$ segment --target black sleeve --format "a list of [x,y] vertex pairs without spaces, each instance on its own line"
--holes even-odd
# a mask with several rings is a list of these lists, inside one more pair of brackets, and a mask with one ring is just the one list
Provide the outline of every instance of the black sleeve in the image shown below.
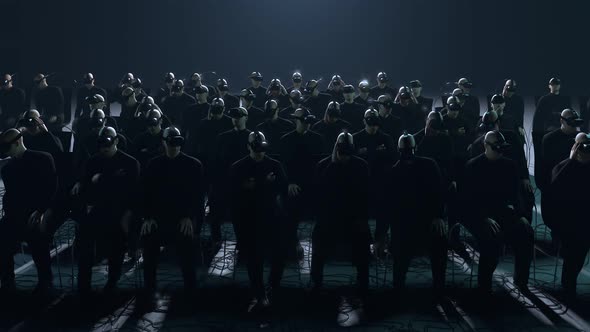
[[203,167],[201,163],[193,160],[194,169],[191,170],[192,177],[191,181],[192,195],[189,205],[191,207],[190,216],[194,218],[198,221],[201,221],[204,217],[204,199],[205,195],[204,180],[204,172]]
[[533,118],[532,127],[532,131],[535,132],[543,132],[544,130],[544,124],[546,115],[545,102],[545,97],[541,97],[538,102]]
[[58,179],[54,161],[51,155],[45,155],[45,158],[41,159],[40,157],[39,173],[38,175],[40,179],[35,190],[37,190],[37,194],[40,199],[38,208],[38,211],[43,212],[49,208],[53,202],[57,191]]

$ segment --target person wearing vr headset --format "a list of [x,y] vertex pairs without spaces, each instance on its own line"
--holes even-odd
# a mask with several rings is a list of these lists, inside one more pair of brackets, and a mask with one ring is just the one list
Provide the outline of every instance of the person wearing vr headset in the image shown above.
[[273,99],[279,104],[279,108],[282,109],[288,107],[290,104],[289,94],[286,89],[283,85],[280,80],[276,78],[272,80],[267,89],[266,95],[267,101]]
[[397,89],[393,87],[389,86],[389,79],[388,75],[384,72],[379,72],[377,76],[377,80],[378,84],[370,89],[370,97],[373,99],[377,99],[383,95],[390,96],[388,97],[393,98],[397,93]]
[[[487,111],[482,118],[482,123],[478,129],[483,133],[490,131],[499,131],[503,136],[506,141],[512,147],[503,152],[505,157],[511,159],[516,163],[518,171],[518,176],[520,181],[518,197],[523,215],[527,220],[532,220],[533,207],[535,201],[534,190],[531,184],[528,168],[528,163],[523,149],[521,148],[522,142],[517,132],[510,130],[501,130],[499,122],[499,117],[495,111]],[[472,159],[484,152],[484,143],[485,135],[481,134],[467,149]]]
[[331,96],[331,101],[335,101],[341,104],[344,100],[343,91],[343,87],[345,84],[342,79],[340,75],[334,75],[329,83],[327,88],[328,89],[323,92]]
[[395,104],[391,98],[386,95],[381,95],[377,100],[378,111],[380,120],[380,130],[387,134],[391,137],[398,137],[402,132],[402,124],[400,118],[392,114],[393,109]]
[[14,75],[4,74],[0,81],[0,129],[4,130],[10,128],[14,127],[19,115],[23,113],[26,109],[26,99],[24,90],[21,89],[14,86],[13,79]]
[[304,101],[304,99],[302,93],[299,89],[293,89],[289,94],[289,106],[280,110],[279,117],[286,119],[288,119],[297,109],[301,107]]
[[391,250],[393,257],[393,274],[394,288],[400,290],[405,287],[407,273],[411,259],[427,247],[430,258],[435,295],[441,296],[444,288],[447,253],[447,232],[443,218],[444,204],[441,173],[437,164],[434,160],[416,155],[416,141],[411,134],[404,133],[399,137],[398,144],[400,159],[387,173],[384,179],[383,188],[380,203],[384,208],[385,218],[379,219],[375,233],[376,243],[375,247],[378,254],[386,248],[387,231],[391,228]]
[[464,208],[462,222],[476,239],[480,254],[478,274],[478,288],[483,296],[490,295],[492,290],[492,275],[498,264],[503,242],[510,244],[514,251],[515,258],[514,277],[514,284],[522,289],[526,289],[529,277],[529,270],[533,255],[533,230],[529,222],[524,216],[525,212],[520,205],[518,197],[520,181],[516,162],[504,156],[510,146],[500,131],[489,131],[484,137],[483,143],[485,148],[485,152],[470,160],[465,167],[464,184],[459,188]]
[[[107,126],[117,129],[115,127],[109,126],[108,119],[102,110],[98,109],[93,111],[92,111],[89,118],[80,119],[80,126],[83,125],[82,121],[86,120],[83,127],[87,129],[81,133],[76,131],[75,139],[79,142],[74,144],[73,159],[74,169],[75,171],[74,178],[78,180],[74,185],[71,191],[72,195],[78,196],[80,187],[83,168],[88,159],[99,151],[99,147],[96,143],[100,133]],[[128,146],[126,137],[122,133],[117,133],[117,148],[121,151],[127,151]]]
[[[513,121],[514,129],[518,132],[521,137],[525,137],[524,124],[524,101],[522,97],[517,92],[517,86],[516,81],[512,79],[507,79],[503,88],[502,95],[505,101],[505,113],[510,116],[511,120]],[[506,123],[505,126],[509,124]]]
[[104,104],[99,108],[104,111],[106,115],[110,115],[108,100],[108,96],[106,90],[100,87],[95,84],[95,76],[91,73],[85,73],[82,79],[81,85],[78,89],[76,95],[76,100],[75,117],[76,119],[80,117],[84,114],[89,114],[91,110],[89,106],[90,102],[94,101],[96,99],[90,98],[96,95],[100,95],[103,99]]
[[268,295],[265,291],[263,274],[265,257],[271,257],[271,272],[269,278],[269,284],[272,290],[276,290],[280,285],[284,267],[284,259],[285,247],[282,234],[283,230],[280,216],[278,212],[278,198],[284,195],[287,190],[287,179],[281,163],[267,156],[266,151],[268,144],[263,133],[255,131],[248,135],[247,144],[248,154],[234,163],[229,170],[232,218],[241,258],[246,260],[250,286],[254,294],[255,307],[262,308],[268,307],[269,303]]
[[344,101],[340,105],[341,111],[341,115],[342,119],[350,124],[351,128],[350,127],[351,132],[356,132],[364,128],[363,120],[363,116],[366,109],[364,106],[355,102],[355,88],[351,85],[345,85],[343,88],[343,93]]
[[208,116],[211,105],[209,102],[209,90],[206,86],[202,85],[193,89],[194,95],[196,99],[196,102],[188,107],[185,111],[183,116],[184,122],[184,126],[185,127],[181,128],[184,133],[185,138],[188,138],[192,134],[196,134],[196,130],[201,120]]
[[54,132],[61,131],[64,121],[64,97],[60,87],[49,85],[47,81],[48,76],[40,73],[35,76],[33,80],[34,86],[34,91],[33,100],[34,106],[44,118],[46,121],[46,126],[50,132]]
[[[185,90],[189,95],[194,96],[198,101],[198,94],[203,93],[206,87],[208,93],[206,101],[210,102],[214,96],[215,87],[204,85],[202,79],[202,75],[196,72],[191,75],[190,79],[187,83]],[[203,117],[207,115],[205,115],[205,113]]]
[[443,116],[440,112],[432,111],[427,115],[426,125],[424,129],[414,135],[416,143],[416,154],[419,156],[432,159],[436,162],[441,174],[442,186],[445,197],[449,198],[456,195],[457,187],[456,179],[457,175],[455,171],[453,160],[454,150],[453,144],[445,125]]
[[121,97],[120,101],[121,105],[121,110],[119,118],[119,122],[121,127],[121,130],[132,137],[134,137],[138,133],[133,133],[134,129],[132,123],[135,117],[135,114],[140,103],[137,99],[135,94],[135,90],[131,87],[125,87],[121,92]]
[[162,114],[159,110],[154,109],[149,111],[144,124],[144,131],[134,138],[133,143],[133,148],[134,152],[133,155],[139,162],[143,169],[145,168],[150,160],[160,155],[164,152],[162,141],[162,135],[163,131],[162,126],[163,121]]
[[85,165],[80,184],[79,193],[85,212],[83,217],[79,222],[79,238],[78,289],[84,299],[91,294],[91,279],[95,245],[104,250],[108,260],[108,280],[104,288],[105,292],[115,291],[122,271],[122,266],[132,213],[136,203],[140,166],[137,160],[117,148],[119,138],[115,129],[111,127],[103,127],[99,132],[95,141],[98,151],[89,158]]
[[[459,90],[456,96],[463,101],[462,108],[463,117],[471,124],[471,128],[475,128],[480,118],[480,105],[478,97],[471,94],[473,87],[473,83],[469,79],[465,78],[460,78],[456,84]],[[455,90],[452,94],[455,95]]]
[[301,73],[300,72],[296,72],[292,74],[292,78],[291,78],[293,85],[287,89],[287,93],[292,94],[290,93],[294,90],[302,91],[303,89],[302,82],[303,84],[303,78]]
[[383,218],[379,206],[380,188],[386,172],[394,163],[399,158],[392,137],[380,130],[380,120],[378,111],[371,109],[365,111],[363,121],[365,125],[364,129],[353,134],[356,151],[357,156],[365,160],[368,164],[370,172],[370,178],[369,207],[370,217],[379,219]]
[[311,80],[306,82],[304,90],[302,91],[305,98],[303,105],[306,108],[310,110],[313,115],[317,118],[323,118],[326,108],[332,98],[331,95],[319,91],[319,80]]
[[428,115],[432,110],[434,99],[425,97],[422,94],[423,84],[418,80],[413,80],[409,82],[409,86],[413,95],[415,98],[424,117],[428,116]]
[[223,99],[225,104],[226,109],[230,110],[231,109],[236,108],[240,106],[240,101],[239,97],[229,94],[229,87],[228,83],[226,79],[219,79],[217,82],[217,97]]
[[[91,131],[93,124],[92,116],[97,110],[101,110],[104,115],[105,121],[107,121],[107,125],[113,126],[117,130],[118,126],[115,120],[106,114],[103,110],[104,107],[106,107],[106,102],[104,97],[100,94],[96,94],[88,97],[86,101],[86,108],[84,112],[77,118],[73,121],[74,134],[78,142]],[[79,144],[75,141],[75,145]]]
[[455,165],[461,167],[468,159],[467,147],[474,141],[473,132],[469,126],[467,121],[461,116],[462,107],[457,97],[452,96],[447,99],[446,106],[441,111],[446,130],[451,138],[454,147]]
[[54,160],[58,159],[60,154],[63,153],[63,147],[61,141],[49,131],[41,118],[40,113],[36,110],[29,110],[23,114],[22,118],[17,123],[16,128],[20,130],[23,134],[23,138],[25,145],[32,150],[45,152],[51,154]]
[[4,185],[5,192],[3,198],[3,215],[0,221],[0,294],[4,295],[4,299],[16,290],[14,267],[14,257],[21,242],[26,240],[31,249],[33,260],[37,269],[38,283],[33,294],[44,295],[53,286],[50,258],[50,247],[52,231],[52,215],[50,207],[54,200],[58,183],[57,175],[53,159],[49,153],[29,150],[24,146],[22,133],[17,129],[12,128],[0,134],[0,159],[10,158],[0,171],[0,175]]
[[276,155],[280,153],[280,139],[286,134],[294,129],[294,124],[290,121],[280,117],[279,114],[279,106],[275,100],[271,99],[266,102],[264,110],[265,117],[265,121],[256,126],[256,130],[264,133],[269,146],[267,150],[267,154]]
[[[324,114],[324,118],[316,123],[312,126],[312,130],[323,136],[324,142],[326,143],[326,147],[331,147],[334,143],[339,134],[343,131],[349,131],[351,124],[341,119],[341,115],[340,104],[335,101],[331,101],[328,105]],[[324,152],[329,153],[331,149],[328,149]]]
[[240,100],[241,106],[245,108],[248,112],[248,120],[247,129],[254,130],[258,124],[262,123],[266,118],[263,110],[253,105],[257,97],[248,89],[243,89],[240,94]]
[[590,249],[590,245],[587,239],[587,235],[590,230],[588,222],[587,195],[587,190],[590,186],[590,135],[582,132],[577,134],[569,156],[554,167],[552,171],[552,178],[550,186],[550,211],[554,214],[552,218],[557,221],[552,228],[559,235],[563,262],[561,282],[566,300],[571,304],[576,300],[576,294],[577,278],[584,265],[587,253]]
[[[493,110],[485,113],[482,117],[482,122],[478,129],[482,134],[467,148],[471,158],[474,158],[483,153],[485,150],[484,146],[485,134],[490,131],[499,131],[503,136],[506,142],[512,147],[504,151],[504,156],[514,161],[517,166],[519,179],[522,181],[522,187],[528,195],[533,194],[533,189],[530,183],[528,165],[524,151],[520,146],[521,140],[516,132],[509,130],[502,130],[499,123],[499,115]],[[528,213],[526,218],[530,217]]]
[[209,197],[209,203],[210,211],[209,215],[210,223],[213,229],[212,234],[214,241],[221,240],[221,235],[220,231],[221,223],[227,218],[228,196],[230,184],[228,176],[231,165],[248,154],[248,137],[251,132],[247,127],[248,113],[246,109],[242,107],[229,109],[228,115],[231,119],[233,128],[220,134],[216,137],[215,154],[215,158],[211,176],[213,181]]
[[392,106],[392,114],[399,118],[401,122],[402,129],[410,133],[416,133],[425,127],[425,117],[418,105],[415,98],[412,94],[410,87],[401,87],[395,99],[396,103]]
[[163,85],[162,86],[158,91],[155,98],[155,102],[160,105],[162,105],[164,101],[165,98],[171,95],[173,86],[175,81],[176,81],[176,77],[174,73],[170,72],[164,74],[162,81],[163,81]]
[[538,100],[533,118],[532,129],[532,134],[535,157],[536,161],[538,156],[542,157],[541,151],[542,147],[542,140],[544,136],[550,132],[560,128],[560,114],[565,109],[571,109],[571,99],[561,94],[561,80],[555,77],[550,79],[548,86],[549,90],[549,93],[543,96]]
[[133,89],[132,85],[133,83],[136,79],[133,73],[127,72],[121,79],[118,83],[116,87],[112,90],[113,92],[117,97],[117,101],[118,101],[122,104],[124,104],[126,100],[123,95],[122,92],[127,88],[131,88]]
[[316,120],[309,110],[304,108],[299,108],[290,116],[295,124],[295,129],[280,138],[280,156],[287,175],[288,187],[288,194],[285,198],[285,215],[287,224],[285,229],[290,257],[294,252],[299,259],[303,259],[303,250],[297,238],[298,223],[313,216],[314,194],[314,180],[313,176],[316,164],[322,157],[324,141],[321,135],[310,130],[311,126]]
[[359,83],[358,88],[359,92],[355,99],[354,98],[354,102],[363,106],[363,108],[367,108],[370,106],[371,102],[374,98],[370,98],[370,87],[368,81],[364,80],[360,82]]
[[[247,88],[253,93],[256,97],[254,101],[254,106],[255,106],[261,109],[264,107],[264,103],[266,102],[267,98],[266,91],[267,93],[267,88],[262,85],[263,79],[263,75],[259,72],[253,72],[248,76],[249,80],[250,78],[251,86]],[[228,108],[238,107],[236,106],[230,106],[226,100],[226,104]]]
[[352,134],[344,132],[337,137],[332,154],[318,163],[316,172],[317,218],[312,237],[313,251],[312,255],[311,276],[314,291],[319,290],[323,284],[323,270],[326,259],[337,252],[345,254],[346,258],[351,259],[357,270],[357,286],[358,294],[361,298],[367,295],[369,282],[370,236],[368,221],[369,168],[366,162],[355,155],[355,147]]
[[173,85],[171,89],[171,94],[164,98],[161,108],[164,114],[168,117],[172,124],[180,128],[184,127],[183,116],[191,105],[195,104],[195,99],[191,96],[184,92],[184,82],[181,80],[176,80]]
[[177,127],[167,127],[161,137],[165,153],[150,160],[144,172],[142,181],[143,201],[143,222],[140,233],[144,249],[144,275],[145,287],[148,295],[153,295],[156,290],[156,273],[159,255],[161,246],[174,244],[177,250],[177,254],[180,258],[180,263],[186,292],[187,290],[191,296],[197,285],[195,266],[197,259],[201,259],[197,253],[200,230],[204,217],[204,195],[206,188],[202,164],[199,160],[185,154],[181,150],[185,140]]
[[[543,221],[552,231],[556,228],[562,218],[553,219],[554,213],[551,213],[550,194],[552,170],[562,161],[568,159],[573,145],[577,136],[580,131],[579,127],[583,125],[584,121],[579,115],[577,111],[570,109],[564,109],[560,116],[560,128],[553,131],[547,134],[543,137],[540,158],[535,159],[535,182],[537,187],[541,192],[541,210]],[[559,236],[557,232],[553,232],[554,238]]]

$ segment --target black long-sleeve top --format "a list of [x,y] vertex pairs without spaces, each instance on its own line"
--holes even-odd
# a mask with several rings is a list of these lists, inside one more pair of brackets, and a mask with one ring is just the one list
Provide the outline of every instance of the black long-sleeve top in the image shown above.
[[301,134],[294,130],[283,136],[280,140],[280,151],[281,159],[286,171],[289,183],[293,184],[297,184],[302,187],[312,185],[316,169],[316,165],[324,152],[324,141],[321,135],[312,131],[307,131]]
[[0,106],[1,116],[5,118],[12,117],[16,118],[22,114],[26,109],[26,99],[24,90],[14,87],[7,90],[0,90]]
[[543,137],[542,144],[541,156],[535,159],[535,182],[538,188],[542,190],[549,186],[551,180],[551,176],[553,168],[562,161],[569,158],[570,152],[575,142],[576,133],[569,135],[565,134],[560,128],[547,134]]
[[398,91],[399,90],[394,87],[387,86],[383,88],[381,88],[377,85],[371,88],[370,87],[369,96],[372,98],[376,100],[382,95],[389,95],[392,100],[396,97]]
[[332,155],[319,162],[317,166],[316,179],[316,185],[318,225],[329,225],[349,227],[366,223],[368,219],[369,168],[367,163],[362,159],[352,155],[347,162],[332,161]]
[[379,130],[374,134],[370,134],[364,129],[353,135],[354,144],[357,151],[357,156],[362,158],[368,163],[371,176],[375,177],[375,180],[379,181],[381,176],[397,161],[398,157],[397,149],[391,136],[388,135]]
[[425,135],[424,129],[414,136],[416,143],[416,154],[419,156],[426,157],[434,160],[437,164],[439,168],[443,182],[443,185],[447,186],[452,181],[456,181],[457,177],[453,161],[454,149],[450,136],[441,134],[442,135],[431,136]]
[[480,118],[480,105],[478,97],[473,95],[469,95],[465,97],[465,102],[462,108],[461,115],[469,124],[471,129],[475,128],[477,123]]
[[425,118],[421,110],[417,104],[412,103],[407,106],[403,106],[400,104],[395,104],[392,110],[392,114],[401,120],[401,130],[404,130],[411,134],[416,133],[425,127]]
[[55,160],[58,155],[63,152],[63,147],[61,141],[55,136],[50,132],[45,131],[35,135],[25,134],[24,133],[23,138],[24,145],[28,148],[35,151],[40,151],[49,153]]
[[561,233],[568,237],[574,237],[582,241],[587,241],[587,236],[590,229],[590,223],[588,222],[587,191],[590,186],[590,166],[568,158],[555,166],[552,171],[552,179],[550,187],[551,199],[547,200],[550,204],[551,209],[557,218],[551,218],[559,222],[556,226]]
[[271,119],[265,121],[259,124],[256,128],[256,130],[261,131],[264,135],[269,144],[268,153],[273,154],[280,154],[280,139],[286,134],[294,130],[294,124],[290,121],[279,117],[279,118],[273,120]]
[[46,117],[57,116],[64,116],[64,97],[61,88],[54,86],[49,86],[45,88],[37,90],[35,97],[35,108],[39,111],[41,115]]
[[350,128],[351,132],[356,132],[364,128],[364,122],[363,124],[364,114],[366,110],[366,107],[360,104],[354,102],[350,103],[343,102],[345,103],[340,104],[341,116],[342,119],[350,124]]
[[[517,167],[518,174],[518,178],[522,180],[529,180],[529,175],[528,166],[525,153],[520,142],[521,142],[517,134],[512,131],[501,131],[506,140],[511,146],[505,154],[505,157],[514,161]],[[483,153],[484,153],[485,149],[484,145],[485,135],[481,135],[471,144],[468,150],[470,154],[470,158],[474,158]]]
[[200,120],[198,125],[195,130],[189,129],[187,144],[185,148],[188,154],[196,157],[205,164],[206,167],[213,166],[209,164],[213,162],[217,153],[217,138],[220,134],[231,130],[233,125],[231,120],[228,116],[223,116],[219,119],[210,118],[204,118]]
[[251,131],[255,130],[258,125],[262,123],[266,120],[266,115],[264,111],[257,107],[253,106],[247,109],[248,115],[248,117],[246,127]]
[[[429,158],[416,156],[407,162],[398,161],[386,174],[383,182],[381,200],[381,206],[389,224],[404,226],[408,228],[424,226],[424,223],[435,218],[443,218],[444,205],[441,174],[437,163]],[[387,225],[380,225],[378,229],[380,234],[376,234],[377,238],[387,231]]]
[[217,137],[215,171],[214,171],[217,177],[225,178],[228,174],[231,165],[249,154],[248,145],[248,138],[251,131],[247,129],[239,130],[232,129],[223,133],[220,133]]
[[[246,217],[240,212],[250,211],[255,213],[263,219],[276,213],[277,203],[277,196],[286,194],[287,186],[287,179],[281,163],[267,156],[258,162],[248,155],[232,164],[229,172],[231,201],[232,210],[235,218],[240,219]],[[271,173],[276,177],[274,181],[267,180],[267,176]],[[252,188],[247,188],[246,185],[252,178],[254,184]],[[264,221],[254,218],[259,222]]]
[[200,104],[198,103],[194,103],[188,107],[185,111],[183,115],[183,128],[180,129],[187,139],[192,133],[193,135],[197,134],[196,130],[199,125],[201,120],[207,117],[209,113],[210,105],[209,103],[204,103]]
[[26,150],[20,158],[12,158],[8,162],[1,170],[1,174],[5,189],[5,193],[3,197],[3,207],[5,215],[9,217],[16,216],[28,217],[35,210],[43,213],[49,208],[55,197],[57,189],[58,181],[54,161],[50,154],[38,151]]
[[533,132],[544,133],[560,128],[560,115],[563,110],[571,107],[571,102],[569,98],[559,94],[558,95],[550,93],[541,97],[538,102],[533,119]]
[[524,128],[523,121],[524,123],[524,101],[521,95],[514,94],[512,97],[504,96],[506,105],[505,107],[504,114],[510,119],[510,123],[505,123],[505,126],[510,126],[511,128],[506,129],[514,130],[518,128]]
[[[267,98],[266,92],[267,88],[261,85],[257,88],[252,87],[252,86],[248,88],[253,94],[255,94],[254,106],[263,109]],[[226,105],[226,110],[227,108],[227,103]]]
[[[463,160],[463,163],[469,159],[468,147],[474,140],[473,134],[473,130],[469,126],[466,120],[459,116],[456,118],[452,118],[445,114],[444,118],[444,124],[449,133],[453,146],[454,155],[457,160]],[[465,129],[465,133],[461,134],[459,131],[460,127]]]
[[171,95],[164,98],[161,108],[164,114],[168,117],[172,124],[182,129],[184,125],[183,116],[188,108],[195,103],[195,99],[184,92],[181,96]]
[[[392,138],[396,143],[402,133],[402,122],[400,118],[392,114],[386,117],[380,116],[380,130],[385,133],[392,137]],[[413,132],[408,132],[411,133]]]
[[[113,157],[105,157],[98,153],[93,155],[86,163],[81,181],[81,195],[83,202],[87,205],[102,209],[108,209],[116,213],[120,213],[127,209],[132,209],[138,201],[137,195],[140,166],[138,161],[129,155],[119,150]],[[95,184],[92,180],[96,174],[101,174]]]
[[495,216],[498,211],[503,211],[509,206],[513,206],[516,211],[521,213],[518,201],[519,180],[517,166],[513,160],[503,157],[494,161],[487,159],[484,153],[468,161],[465,167],[464,183],[460,188],[460,194],[463,202],[464,210],[463,222],[469,223],[482,220],[486,218]]
[[199,220],[204,217],[204,203],[205,183],[203,166],[200,161],[181,152],[177,157],[171,158],[164,155],[156,157],[149,162],[143,173],[142,180],[144,217],[149,218],[172,220],[180,221],[183,217]]
[[162,138],[163,130],[157,134],[153,134],[149,132],[145,131],[137,136],[133,141],[133,155],[140,163],[143,169],[146,167],[148,162],[152,159],[162,154],[164,150]]
[[325,153],[331,153],[334,145],[337,139],[338,135],[344,131],[349,131],[351,124],[341,119],[339,119],[333,122],[328,122],[324,120],[321,120],[314,124],[311,129],[315,132],[323,136],[325,144]]
[[319,93],[316,97],[311,96],[304,101],[303,106],[309,109],[311,113],[319,119],[323,118],[325,112],[328,105],[331,100],[331,95],[323,93]]

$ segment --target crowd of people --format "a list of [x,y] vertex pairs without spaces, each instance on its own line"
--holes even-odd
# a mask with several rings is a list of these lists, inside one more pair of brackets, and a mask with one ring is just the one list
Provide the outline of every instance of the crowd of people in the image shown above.
[[[489,97],[489,108],[481,115],[479,98],[471,93],[472,82],[462,77],[453,93],[443,100],[443,108],[434,108],[433,100],[422,95],[422,84],[417,79],[402,87],[391,87],[387,73],[378,73],[375,87],[364,80],[354,87],[335,74],[323,92],[320,80],[303,80],[301,73],[294,73],[289,89],[277,78],[264,87],[261,73],[251,73],[251,86],[232,96],[226,79],[219,79],[214,86],[204,84],[197,72],[186,82],[167,72],[160,90],[148,94],[139,78],[128,72],[110,93],[96,85],[93,73],[86,74],[76,95],[73,153],[58,138],[65,124],[63,95],[60,88],[48,84],[46,74],[34,76],[35,89],[29,106],[22,90],[14,86],[10,75],[3,75],[0,90],[0,157],[9,159],[0,171],[5,189],[0,234],[0,291],[15,291],[14,255],[21,240],[29,242],[39,278],[35,293],[43,293],[52,288],[50,245],[54,231],[70,216],[77,222],[78,290],[83,297],[92,293],[91,278],[96,251],[108,259],[108,279],[104,291],[114,292],[122,272],[123,258],[133,238],[138,238],[144,261],[145,294],[157,291],[157,266],[161,246],[176,246],[186,289],[193,292],[198,286],[196,271],[203,222],[211,224],[211,241],[220,246],[224,221],[233,223],[239,261],[246,264],[251,288],[259,307],[269,307],[271,291],[279,289],[286,261],[303,257],[303,251],[297,237],[298,223],[313,220],[311,276],[314,291],[322,288],[324,263],[332,256],[344,254],[356,266],[358,295],[366,296],[369,286],[370,243],[376,256],[392,254],[394,287],[403,288],[411,259],[426,249],[431,260],[434,294],[445,294],[445,273],[448,249],[467,255],[457,226],[462,225],[474,236],[479,250],[478,290],[487,296],[492,290],[492,277],[505,243],[514,250],[514,283],[521,289],[527,288],[534,247],[532,212],[535,201],[525,152],[524,103],[514,80],[507,80],[502,92]],[[576,297],[576,280],[590,246],[583,192],[590,187],[590,136],[581,131],[587,124],[560,91],[561,81],[552,77],[548,86],[550,91],[537,102],[532,132],[535,155],[535,185],[542,192],[543,220],[561,244],[563,257],[562,285],[568,297]],[[112,102],[122,105],[119,117],[109,114]],[[267,283],[263,272],[266,259],[272,264]],[[368,221],[375,218],[376,228],[372,235]]]

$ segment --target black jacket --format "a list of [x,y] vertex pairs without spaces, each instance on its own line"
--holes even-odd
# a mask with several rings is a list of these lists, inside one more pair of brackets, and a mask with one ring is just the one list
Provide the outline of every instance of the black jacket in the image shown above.
[[57,190],[58,180],[56,171],[54,161],[50,154],[38,151],[26,150],[21,158],[11,158],[8,162],[1,170],[1,176],[4,183],[5,192],[3,198],[3,209],[5,214],[8,218],[15,217],[27,217],[35,210],[43,213],[49,208],[55,197]]
[[178,156],[172,158],[162,155],[150,160],[143,173],[142,181],[144,217],[153,218],[159,221],[164,220],[174,220],[178,222],[183,218],[189,218],[193,220],[201,220],[204,216],[204,200],[205,186],[203,167],[200,161],[181,152]]

